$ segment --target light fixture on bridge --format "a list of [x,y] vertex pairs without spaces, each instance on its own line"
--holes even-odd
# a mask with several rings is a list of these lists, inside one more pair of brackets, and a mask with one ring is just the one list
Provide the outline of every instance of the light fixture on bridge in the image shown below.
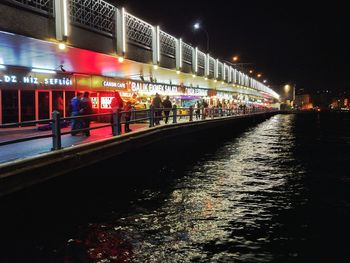
[[124,57],[120,56],[119,58],[118,56],[118,61],[119,63],[123,63],[124,61]]
[[56,74],[56,71],[52,70],[44,69],[36,68],[32,68],[31,72],[32,70],[32,72],[41,73],[52,74]]
[[58,46],[60,50],[64,50],[66,47],[67,46],[63,43],[61,41],[58,45]]

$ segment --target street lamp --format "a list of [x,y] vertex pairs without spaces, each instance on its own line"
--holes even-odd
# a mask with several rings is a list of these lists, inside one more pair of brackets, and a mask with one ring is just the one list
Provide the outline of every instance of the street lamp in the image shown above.
[[207,31],[208,30],[206,30],[202,27],[200,23],[196,22],[198,23],[195,23],[193,26],[195,31],[200,30],[204,31],[206,35],[207,44],[206,47],[206,53],[208,53],[209,49],[209,35]]

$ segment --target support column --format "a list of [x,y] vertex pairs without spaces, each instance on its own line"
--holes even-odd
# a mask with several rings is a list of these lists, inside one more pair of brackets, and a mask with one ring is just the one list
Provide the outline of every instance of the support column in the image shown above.
[[119,56],[123,56],[124,58],[126,51],[126,34],[125,15],[125,10],[124,8],[118,9],[116,7],[115,16],[115,20],[116,26],[115,24],[116,33],[115,31],[116,39],[117,55]]
[[197,75],[198,69],[198,48],[196,47],[194,48],[192,48],[192,68],[193,74]]
[[69,22],[68,1],[66,0],[55,0],[54,5],[55,3],[55,19],[56,39],[59,41],[65,41],[67,38],[69,33],[68,30]]
[[182,54],[182,39],[180,38],[181,39],[176,39],[176,70],[181,71],[182,67],[182,59],[183,61]]
[[157,26],[152,28],[152,42],[153,60],[153,64],[155,65],[159,65],[160,59],[160,30],[159,26]]

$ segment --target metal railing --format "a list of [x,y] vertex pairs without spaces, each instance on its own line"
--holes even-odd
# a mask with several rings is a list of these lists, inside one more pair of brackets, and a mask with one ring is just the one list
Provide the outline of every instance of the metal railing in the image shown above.
[[3,0],[9,3],[14,4],[26,9],[37,12],[41,14],[52,16],[53,16],[54,8],[54,0]]
[[94,30],[108,35],[113,36],[114,32],[115,18],[114,20],[116,8],[112,5],[102,0],[68,0],[69,6],[69,13],[71,22],[76,24],[80,26],[86,27]]
[[[0,128],[7,128],[30,125],[46,124],[50,126],[51,133],[47,134],[24,137],[0,142],[0,146],[47,138],[52,138],[52,145],[51,150],[57,150],[62,149],[62,136],[70,134],[73,135],[81,132],[90,133],[91,130],[102,129],[102,128],[111,127],[113,136],[118,136],[122,134],[122,125],[124,125],[124,131],[127,132],[126,128],[135,123],[148,123],[150,128],[159,125],[162,119],[166,123],[171,122],[175,125],[180,120],[187,120],[191,122],[195,120],[204,120],[208,118],[212,119],[217,118],[224,118],[236,115],[248,114],[272,111],[268,109],[250,108],[221,108],[217,107],[207,108],[179,107],[179,108],[175,105],[171,108],[155,108],[152,106],[146,110],[132,110],[128,112],[122,111],[114,113],[104,113],[61,118],[60,113],[56,111],[52,112],[52,118],[35,121],[29,121],[5,124],[0,125]],[[110,118],[110,122],[93,127],[84,127],[84,121],[103,116],[107,116]],[[72,123],[73,119],[76,122],[81,122],[82,124],[81,128],[67,131],[62,131],[63,123],[68,122]]]

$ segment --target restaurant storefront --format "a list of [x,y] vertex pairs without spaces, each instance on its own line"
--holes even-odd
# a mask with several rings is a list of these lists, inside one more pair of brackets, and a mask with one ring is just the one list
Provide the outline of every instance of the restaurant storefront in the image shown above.
[[79,93],[89,91],[93,106],[94,113],[101,113],[110,111],[110,104],[115,91],[119,91],[122,98],[126,101],[131,101],[135,109],[148,109],[156,93],[159,93],[163,99],[168,95],[172,102],[179,107],[188,107],[195,104],[196,101],[204,98],[208,98],[210,90],[204,89],[164,84],[142,82],[108,77],[80,74],[67,74],[59,72],[35,72],[20,68],[9,69],[5,71],[0,71],[0,124],[21,122],[26,121],[47,119],[51,118],[51,112],[56,110],[60,112],[61,116],[66,117],[70,116],[69,106],[71,99]]

